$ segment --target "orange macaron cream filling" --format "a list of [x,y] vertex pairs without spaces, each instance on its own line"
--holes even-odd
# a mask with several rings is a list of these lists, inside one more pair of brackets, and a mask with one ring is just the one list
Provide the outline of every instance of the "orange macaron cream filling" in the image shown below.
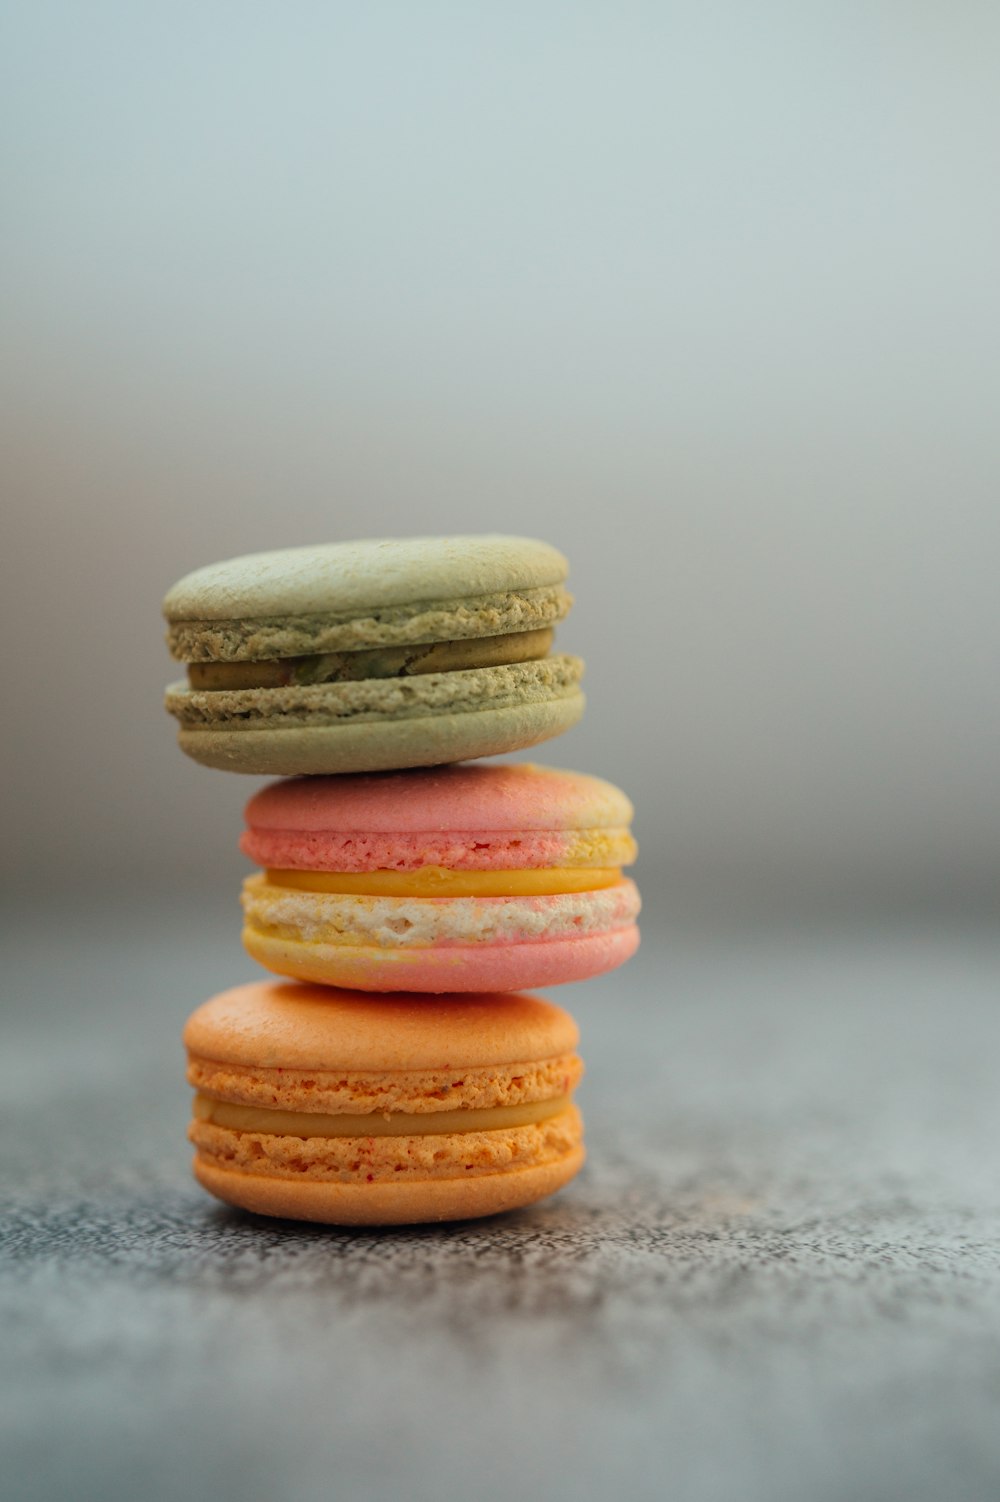
[[403,1112],[356,1115],[304,1112],[245,1106],[224,1101],[200,1093],[195,1096],[193,1110],[195,1120],[238,1131],[307,1138],[316,1137],[359,1137],[446,1134],[509,1129],[545,1121],[566,1111],[570,1104],[570,1096],[557,1096],[546,1100],[485,1108],[444,1111],[433,1115]]

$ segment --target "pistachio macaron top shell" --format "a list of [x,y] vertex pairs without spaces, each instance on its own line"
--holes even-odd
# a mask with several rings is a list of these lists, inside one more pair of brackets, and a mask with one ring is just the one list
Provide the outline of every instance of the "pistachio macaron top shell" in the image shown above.
[[569,567],[561,552],[538,540],[498,535],[363,540],[284,549],[240,557],[201,568],[181,579],[168,593],[162,606],[169,625],[168,644],[173,655],[183,661],[239,660],[483,636],[492,636],[546,626],[565,616],[572,600],[563,587]]

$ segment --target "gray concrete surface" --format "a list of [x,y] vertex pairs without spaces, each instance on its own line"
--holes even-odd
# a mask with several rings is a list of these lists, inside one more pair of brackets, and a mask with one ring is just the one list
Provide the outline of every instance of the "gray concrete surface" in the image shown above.
[[1000,940],[982,931],[942,928],[649,932],[641,957],[624,973],[560,994],[581,1019],[589,1075],[582,1092],[591,1159],[578,1183],[546,1205],[485,1223],[362,1233],[269,1223],[218,1208],[188,1178],[179,1024],[208,992],[253,973],[238,947],[229,902],[194,909],[83,907],[14,913],[4,951],[9,1014],[4,1067],[2,1341],[5,1496],[14,1502],[292,1498],[523,1499],[671,1498],[675,1502],[809,1502],[994,1499],[1000,1492],[1000,1090]]

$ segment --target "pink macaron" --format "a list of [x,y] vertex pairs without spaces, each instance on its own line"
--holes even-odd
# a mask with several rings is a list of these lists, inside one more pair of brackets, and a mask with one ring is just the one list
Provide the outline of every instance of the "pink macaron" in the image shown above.
[[244,882],[244,944],[251,955],[276,974],[369,991],[482,992],[542,987],[594,976],[625,962],[638,946],[639,893],[620,868],[635,859],[636,847],[629,829],[633,808],[621,790],[593,776],[529,765],[465,764],[414,771],[290,779],[271,784],[249,801],[241,849],[265,870]]

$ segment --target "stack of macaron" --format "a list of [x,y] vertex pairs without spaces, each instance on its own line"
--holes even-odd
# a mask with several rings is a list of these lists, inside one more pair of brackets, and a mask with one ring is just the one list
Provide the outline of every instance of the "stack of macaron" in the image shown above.
[[190,1131],[198,1181],[222,1201],[259,1213],[334,1224],[390,1224],[480,1217],[530,1203],[564,1185],[583,1165],[582,1124],[572,1096],[582,1073],[576,1024],[564,1010],[526,991],[601,974],[628,959],[638,944],[639,893],[621,869],[635,858],[629,799],[600,778],[528,764],[474,761],[530,747],[572,726],[583,712],[580,659],[552,653],[553,629],[569,610],[565,558],[544,543],[514,537],[478,536],[351,542],[253,555],[201,569],[179,581],[164,600],[170,651],[188,666],[187,680],[166,691],[183,751],[206,766],[279,777],[249,799],[241,849],[260,869],[244,883],[244,947],[279,978],[236,987],[200,1006],[184,1029],[195,1103]]

